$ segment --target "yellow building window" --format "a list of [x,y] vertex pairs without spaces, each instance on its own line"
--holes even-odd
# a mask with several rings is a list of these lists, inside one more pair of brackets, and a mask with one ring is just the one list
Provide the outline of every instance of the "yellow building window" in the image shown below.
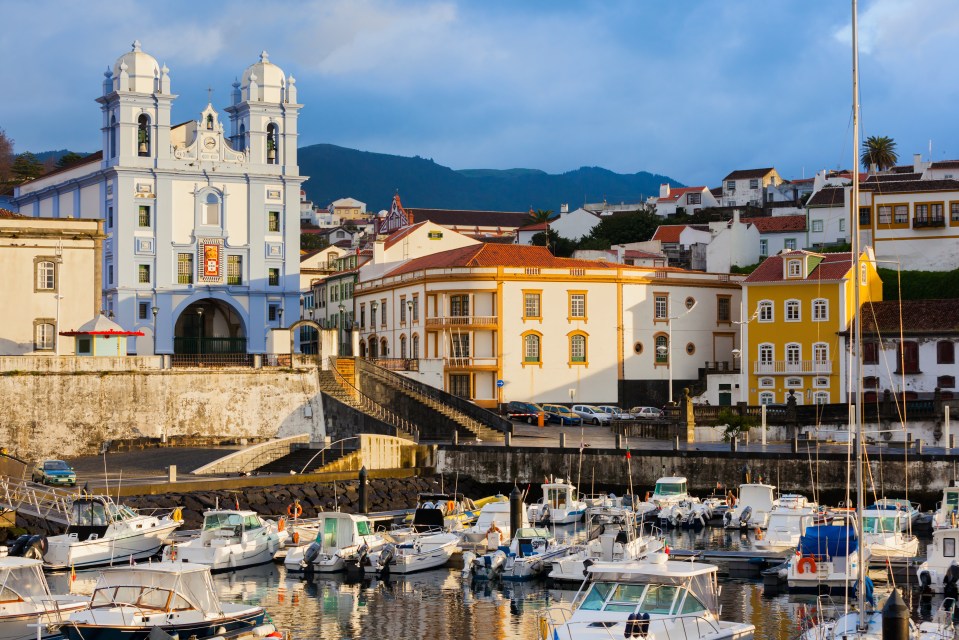
[[541,306],[541,302],[542,294],[541,290],[532,291],[528,290],[523,290],[523,320],[537,320],[542,321]]
[[588,361],[587,357],[588,351],[588,335],[582,332],[573,332],[568,335],[569,341],[569,365],[588,365]]
[[586,291],[576,292],[570,291],[568,294],[568,320],[586,320],[587,309],[586,302]]
[[542,334],[535,331],[529,331],[521,335],[523,356],[522,365],[525,366],[529,365],[534,366],[542,366]]

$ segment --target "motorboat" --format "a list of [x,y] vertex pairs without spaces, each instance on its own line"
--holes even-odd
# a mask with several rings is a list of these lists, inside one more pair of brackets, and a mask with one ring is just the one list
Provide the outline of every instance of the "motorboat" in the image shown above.
[[289,536],[283,526],[271,520],[264,520],[256,512],[247,510],[216,509],[205,511],[202,529],[197,537],[165,547],[163,556],[166,561],[178,560],[186,563],[207,565],[214,571],[226,571],[271,562],[278,549],[284,545]]
[[395,541],[402,543],[411,538],[413,534],[433,531],[457,532],[469,527],[476,519],[472,501],[459,494],[433,493],[422,493],[418,495],[417,506],[412,514],[406,516],[403,524],[392,528],[389,533],[390,537]]
[[918,504],[912,503],[905,499],[899,499],[883,498],[878,500],[872,505],[866,508],[869,510],[893,512],[889,515],[895,515],[900,530],[904,532],[912,532],[912,527],[922,514]]
[[658,518],[661,526],[669,526],[674,527],[679,526],[692,510],[694,504],[700,504],[699,500],[688,493],[686,477],[672,476],[659,478],[656,483],[653,492],[648,495],[648,501],[654,504],[658,509]]
[[713,516],[712,509],[708,504],[697,501],[684,501],[672,510],[677,522],[673,525],[688,529],[700,529],[704,527],[709,523]]
[[[848,584],[850,592],[856,591],[859,575],[859,569],[857,556],[858,544],[855,527],[851,524],[816,525],[808,527],[801,537],[796,553],[789,559],[787,569],[787,585],[790,593],[821,593],[844,594]],[[868,564],[868,547],[864,551],[864,562]]]
[[756,628],[750,623],[721,620],[716,566],[704,563],[668,560],[667,554],[657,552],[640,561],[625,563],[598,562],[588,567],[586,579],[571,603],[552,605],[540,619],[540,636],[552,640],[608,640],[612,638],[644,638],[648,640],[663,640],[681,638],[688,640],[746,640],[753,637]]
[[[511,539],[510,505],[508,501],[505,502],[490,502],[483,507],[475,524],[459,533],[462,537],[465,544],[476,546],[484,545],[487,550],[497,549],[504,541]],[[525,527],[529,526],[526,510],[523,508],[521,526]]]
[[766,531],[761,533],[757,536],[753,546],[758,550],[777,552],[782,552],[796,549],[801,537],[809,527],[819,523],[820,515],[817,509],[806,506],[787,506],[782,503],[770,513]]
[[176,561],[147,564],[104,570],[98,579],[88,608],[70,615],[60,629],[67,640],[143,640],[175,636],[183,638],[248,638],[263,637],[275,631],[273,625],[263,623],[265,612],[262,607],[248,604],[220,602],[217,597],[209,566]]
[[731,506],[724,516],[723,522],[725,528],[748,529],[756,528],[763,529],[767,528],[770,514],[778,504],[775,494],[776,487],[762,483],[748,483],[739,485],[739,495],[735,505]]
[[542,483],[543,499],[528,506],[527,515],[529,522],[534,525],[547,523],[556,524],[567,524],[577,522],[583,518],[586,508],[586,503],[578,499],[576,487],[564,479]]
[[956,599],[959,595],[959,548],[959,529],[955,528],[935,530],[932,535],[932,542],[926,546],[926,560],[917,568],[917,575],[922,593],[944,593],[947,598]]
[[59,636],[56,626],[63,622],[70,613],[86,608],[89,604],[89,597],[69,595],[51,595],[43,570],[41,559],[9,556],[0,557],[0,640],[32,640],[38,637],[37,625],[41,625],[39,637],[45,638]]
[[499,579],[520,581],[535,578],[546,572],[550,563],[570,553],[572,549],[571,545],[557,542],[548,528],[542,527],[524,527],[518,529],[508,546],[503,546],[493,552],[477,557],[470,553],[464,555],[464,571],[474,579],[483,580]]
[[943,489],[943,496],[942,500],[938,505],[933,517],[933,528],[938,529],[959,527],[959,486],[950,486]]
[[288,548],[283,562],[288,572],[313,571],[321,573],[332,573],[344,571],[350,563],[359,563],[362,555],[379,550],[388,542],[385,537],[375,532],[373,524],[367,516],[335,512],[320,513],[315,541],[309,544]]
[[899,527],[899,519],[896,514],[888,510],[880,510],[868,509],[863,512],[862,519],[863,543],[867,545],[871,556],[882,558],[889,558],[893,557],[906,558],[915,557],[918,551],[918,537],[909,533],[904,533]]
[[[381,549],[368,553],[361,561],[364,572],[370,574],[385,575],[391,573],[405,574],[439,567],[445,565],[454,552],[458,549],[461,538],[456,534],[444,530],[444,516],[441,509],[418,509],[418,523],[412,526],[412,531],[405,536],[402,542],[394,540],[392,534],[386,534],[390,539]],[[434,521],[430,522],[425,520],[427,515],[432,515]]]
[[131,508],[115,503],[109,496],[77,496],[71,506],[68,529],[65,534],[47,537],[45,541],[46,548],[42,554],[45,565],[51,569],[65,569],[129,563],[134,560],[146,559],[158,553],[163,542],[181,523],[170,514],[162,517],[141,514]]
[[549,576],[552,580],[581,582],[584,578],[588,567],[597,562],[626,563],[641,559],[651,552],[660,551],[664,547],[661,536],[638,534],[634,515],[631,511],[621,508],[600,507],[587,510],[586,519],[590,529],[587,543],[574,551],[553,561]]

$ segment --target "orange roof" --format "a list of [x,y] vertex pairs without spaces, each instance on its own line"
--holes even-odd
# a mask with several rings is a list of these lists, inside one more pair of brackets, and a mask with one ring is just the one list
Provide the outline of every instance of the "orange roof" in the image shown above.
[[658,240],[665,243],[679,243],[682,231],[686,229],[688,225],[660,225],[657,229],[652,238],[652,240]]
[[407,236],[414,230],[426,224],[428,221],[424,220],[422,222],[399,229],[386,238],[384,242],[384,248],[389,248],[396,244],[398,241]]
[[677,201],[681,196],[691,192],[696,193],[701,193],[708,190],[708,188],[704,186],[699,186],[695,187],[690,187],[671,189],[669,196],[663,197],[659,197],[656,201],[665,203]]
[[483,243],[449,250],[414,259],[398,267],[386,275],[393,276],[427,269],[459,267],[494,267],[498,266],[515,267],[567,268],[615,268],[622,265],[612,265],[608,262],[554,257],[546,247],[540,246]]
[[760,233],[770,233],[800,231],[805,231],[806,227],[806,219],[805,215],[800,215],[776,216],[766,216],[742,218],[741,222],[755,225]]
[[791,257],[814,256],[822,259],[804,280],[796,279],[796,281],[839,281],[843,279],[852,267],[852,253],[836,253],[818,254],[802,250],[797,250],[775,256],[771,256],[762,262],[756,270],[746,278],[745,282],[749,284],[779,282],[791,281],[783,277],[783,266],[784,260]]
[[27,217],[4,208],[0,208],[0,219],[5,219],[24,218]]
[[539,231],[548,229],[548,222],[544,222],[538,223],[524,226],[519,228],[520,231]]

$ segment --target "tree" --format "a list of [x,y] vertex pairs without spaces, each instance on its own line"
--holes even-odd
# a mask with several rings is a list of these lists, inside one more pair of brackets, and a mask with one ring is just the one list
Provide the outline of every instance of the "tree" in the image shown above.
[[881,172],[894,166],[898,160],[898,155],[896,152],[896,143],[892,138],[885,136],[870,136],[862,143],[861,162],[864,168],[868,169],[871,165],[875,164]]
[[526,223],[526,225],[536,224],[548,221],[553,212],[552,210],[547,210],[539,209],[535,211],[531,209],[529,214],[530,218]]
[[[621,215],[603,217],[601,221],[591,232],[587,238],[596,242],[590,242],[591,248],[608,248],[612,244],[622,244],[636,242],[642,242],[650,240],[658,226],[663,223],[663,219],[656,214],[648,211],[639,211],[639,212]],[[581,245],[586,243],[581,241]]]
[[61,169],[72,166],[83,160],[84,156],[75,152],[69,151],[58,159],[56,162],[56,167]]
[[328,241],[326,236],[322,234],[306,233],[301,233],[300,238],[300,245],[301,250],[312,251],[324,248],[328,246]]
[[11,167],[12,181],[15,184],[19,184],[35,178],[39,176],[43,173],[43,164],[37,159],[35,155],[29,152],[25,152],[16,156]]
[[14,159],[13,148],[14,150],[14,141],[8,137],[3,129],[0,129],[0,193],[4,193],[12,181],[12,167]]
[[577,248],[576,242],[559,236],[556,232],[551,229],[546,232],[542,232],[534,234],[531,240],[534,246],[546,246],[556,257],[571,257],[573,253]]

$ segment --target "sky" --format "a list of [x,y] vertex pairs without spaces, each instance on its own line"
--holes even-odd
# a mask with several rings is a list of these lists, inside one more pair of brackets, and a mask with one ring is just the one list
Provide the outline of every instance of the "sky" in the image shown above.
[[[651,171],[691,185],[717,186],[731,170],[773,166],[786,178],[811,177],[817,170],[852,165],[850,5],[840,0],[685,0],[681,2],[568,0],[356,0],[185,2],[0,0],[6,24],[0,35],[6,63],[0,65],[0,125],[20,150],[99,150],[101,74],[138,39],[144,49],[170,68],[176,122],[199,117],[212,86],[214,107],[227,105],[232,82],[266,49],[273,63],[296,77],[301,110],[300,145],[327,143],[368,151],[429,158],[454,169],[523,167],[557,173],[595,165],[622,173]],[[901,160],[910,161],[915,152],[937,160],[959,158],[959,84],[953,63],[959,56],[959,4],[951,0],[860,0],[862,135],[888,135],[896,140]]]

